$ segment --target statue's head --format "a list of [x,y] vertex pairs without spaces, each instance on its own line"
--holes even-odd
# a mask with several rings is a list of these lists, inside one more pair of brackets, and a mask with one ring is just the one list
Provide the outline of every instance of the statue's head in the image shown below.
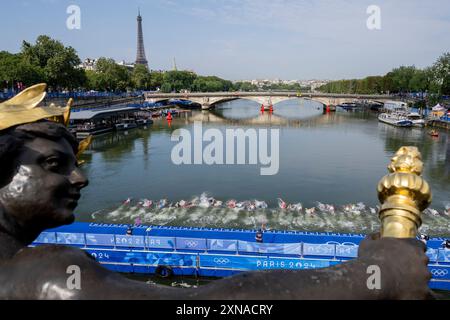
[[35,234],[29,236],[35,236],[42,231],[49,228],[72,223],[74,219],[74,211],[80,197],[80,190],[88,184],[87,179],[79,169],[76,156],[78,149],[78,143],[74,136],[62,125],[54,122],[46,121],[40,121],[32,123],[23,124],[0,131],[0,209],[3,213],[3,217],[17,229]]

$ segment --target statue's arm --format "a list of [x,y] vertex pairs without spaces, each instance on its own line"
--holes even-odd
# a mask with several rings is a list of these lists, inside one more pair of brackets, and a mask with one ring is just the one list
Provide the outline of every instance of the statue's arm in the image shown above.
[[[431,276],[427,268],[428,262],[424,246],[421,242],[411,239],[400,240],[391,238],[379,239],[379,235],[372,235],[360,244],[359,258],[333,267],[321,269],[291,271],[287,270],[245,273],[213,283],[198,290],[190,292],[190,296],[196,299],[210,298],[217,299],[296,299],[302,300],[311,299],[426,299],[432,297],[428,285]],[[373,277],[373,266],[378,267],[380,272],[379,285]]]
[[[244,273],[221,280],[214,281],[208,285],[193,289],[184,289],[148,284],[131,280],[105,269],[79,249],[52,246],[27,249],[18,253],[9,269],[3,266],[0,275],[3,285],[0,289],[1,297],[14,295],[13,298],[41,299],[218,299],[380,299],[410,298],[421,299],[428,297],[428,286],[429,274],[427,268],[427,259],[420,244],[405,240],[384,239],[367,241],[361,245],[360,258],[334,267],[324,269],[289,271],[269,271]],[[367,272],[370,265],[380,266],[380,289],[369,289],[367,283],[370,276]],[[74,265],[80,268],[80,289],[67,287],[76,284],[67,272],[67,268]]]

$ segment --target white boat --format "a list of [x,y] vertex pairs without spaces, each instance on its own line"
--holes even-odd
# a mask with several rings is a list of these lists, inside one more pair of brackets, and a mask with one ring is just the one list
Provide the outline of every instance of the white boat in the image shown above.
[[408,107],[407,103],[399,101],[386,101],[384,104],[384,109],[388,111],[389,112],[398,112],[398,111],[402,112],[406,112],[408,108]]
[[381,122],[396,126],[403,127],[411,127],[413,126],[413,122],[407,118],[407,117],[400,114],[394,113],[383,113],[379,115],[378,120]]
[[423,119],[419,113],[415,112],[411,112],[406,115],[407,119],[411,120],[413,122],[413,126],[422,127],[426,126],[424,125],[426,124],[424,119]]

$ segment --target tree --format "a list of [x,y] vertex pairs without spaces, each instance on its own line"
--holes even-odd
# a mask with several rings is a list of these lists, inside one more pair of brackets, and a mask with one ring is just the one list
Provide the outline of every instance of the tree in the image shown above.
[[252,91],[257,91],[258,89],[258,87],[257,86],[252,84],[248,82],[236,82],[234,85],[234,89],[237,91],[247,92]]
[[435,88],[436,88],[439,95],[450,95],[450,53],[448,52],[441,55],[431,68],[432,75],[432,81]]
[[394,93],[395,92],[406,92],[411,91],[410,88],[410,82],[417,70],[416,70],[415,66],[402,66],[398,68],[393,69],[391,73],[393,88]]
[[192,85],[192,89],[193,91],[204,92],[209,92],[228,91],[233,88],[233,85],[231,81],[229,81],[213,76],[206,76],[208,77],[198,76],[194,81]]
[[156,90],[161,89],[164,79],[164,74],[163,72],[153,71],[154,72],[150,72],[150,89],[152,90]]
[[416,69],[409,83],[409,89],[413,92],[425,92],[429,87],[430,80],[428,76],[428,71],[424,70]]
[[151,81],[151,75],[146,66],[139,64],[135,65],[135,66],[131,75],[131,79],[133,86],[133,88],[141,90],[144,90],[149,89]]
[[112,59],[101,57],[97,61],[95,72],[96,74],[90,80],[94,82],[96,90],[120,91],[124,91],[131,86],[131,78],[130,73],[126,67],[119,65]]
[[70,47],[65,47],[62,43],[47,36],[42,35],[37,38],[35,45],[33,45],[23,40],[21,55],[25,63],[41,70],[46,82],[51,86],[55,88],[67,88],[71,89],[85,85],[86,79],[83,70],[79,69],[78,66],[81,62],[74,48]]
[[15,82],[22,82],[25,86],[29,86],[41,82],[45,82],[45,78],[43,73],[41,69],[23,60],[21,54],[12,54],[8,52],[2,51],[0,54],[0,83],[2,83],[2,86],[11,88]]
[[[193,84],[197,76],[195,73],[187,71],[169,71],[164,74],[163,81],[164,85],[166,83],[170,84],[172,90],[174,90],[178,92],[182,90],[191,90]],[[166,85],[165,88],[169,88]]]
[[171,93],[172,91],[172,87],[170,83],[166,82],[162,84],[160,90],[164,93]]

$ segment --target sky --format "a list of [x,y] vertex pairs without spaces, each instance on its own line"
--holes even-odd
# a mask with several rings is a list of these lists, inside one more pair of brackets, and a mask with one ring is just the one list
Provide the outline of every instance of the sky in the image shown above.
[[[81,58],[95,58],[104,56],[133,63],[136,57],[136,19],[138,8],[141,10],[146,54],[151,69],[172,69],[174,56],[179,69],[193,70],[202,75],[215,75],[231,80],[254,79],[330,79],[359,78],[371,75],[382,75],[401,65],[414,65],[421,68],[431,65],[442,53],[450,51],[450,0],[444,0],[278,0],[33,0],[0,0],[0,50],[19,52],[23,40],[34,42],[38,35],[45,34],[75,48]],[[69,15],[67,9],[71,4],[80,7],[80,29],[70,29],[65,25]],[[379,7],[380,29],[368,29],[367,20],[373,21],[373,12],[366,12],[371,4]]]

